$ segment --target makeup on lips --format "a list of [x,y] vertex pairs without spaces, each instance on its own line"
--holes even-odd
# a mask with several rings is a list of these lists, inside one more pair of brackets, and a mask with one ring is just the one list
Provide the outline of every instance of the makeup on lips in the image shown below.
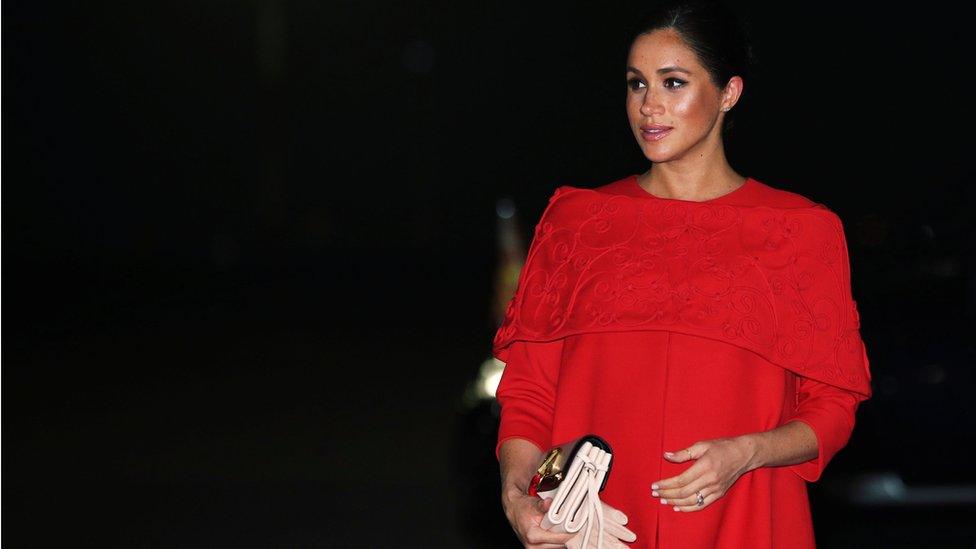
[[642,138],[646,141],[656,141],[662,139],[670,133],[673,129],[673,127],[654,124],[656,125],[650,125],[640,126]]

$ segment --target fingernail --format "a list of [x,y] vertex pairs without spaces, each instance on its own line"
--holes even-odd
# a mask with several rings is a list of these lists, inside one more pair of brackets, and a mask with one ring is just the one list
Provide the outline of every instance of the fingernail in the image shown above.
[[672,457],[674,454],[671,452],[664,452],[664,455],[670,457]]
[[675,506],[674,508],[673,506],[674,511],[679,512],[680,512],[680,511],[679,507]]
[[652,490],[656,490],[660,487],[659,486],[657,483],[653,483],[651,486]]
[[656,491],[652,491],[652,496],[657,497],[659,497],[659,493]]
[[661,504],[667,504],[667,500],[662,498],[661,501],[660,499]]

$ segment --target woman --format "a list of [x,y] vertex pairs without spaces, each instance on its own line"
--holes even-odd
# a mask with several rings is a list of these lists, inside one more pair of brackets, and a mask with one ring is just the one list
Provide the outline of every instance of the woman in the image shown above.
[[818,480],[830,459],[849,441],[858,404],[871,396],[869,363],[860,335],[856,303],[851,296],[848,252],[840,219],[825,206],[734,172],[723,153],[723,129],[743,92],[749,51],[732,17],[713,4],[687,4],[663,10],[647,19],[631,43],[627,63],[627,111],[632,131],[652,168],[593,189],[560,186],[538,224],[514,299],[495,338],[495,356],[507,363],[496,394],[502,410],[496,454],[501,465],[503,509],[521,543],[532,548],[579,546],[579,536],[542,530],[540,522],[551,501],[525,495],[530,480],[547,449],[590,432],[607,439],[613,450],[613,468],[601,497],[610,517],[627,524],[629,543],[605,533],[603,547],[681,548],[807,548],[816,546],[805,483]]

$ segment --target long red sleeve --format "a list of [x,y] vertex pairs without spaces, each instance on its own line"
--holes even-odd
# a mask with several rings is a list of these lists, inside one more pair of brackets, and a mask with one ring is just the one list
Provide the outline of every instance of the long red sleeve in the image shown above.
[[523,438],[532,442],[543,452],[548,451],[550,446],[556,388],[563,343],[563,339],[549,342],[535,342],[515,341],[510,347],[507,354],[507,362],[496,391],[496,398],[501,407],[501,414],[498,437],[495,453],[497,459],[501,444],[508,438]]
[[795,411],[786,421],[803,421],[814,431],[818,442],[818,457],[805,462],[788,466],[795,473],[808,482],[815,482],[820,478],[826,466],[837,452],[846,445],[852,433],[855,421],[855,413],[862,398],[856,393],[797,375],[797,391],[798,405]]
[[[795,473],[808,482],[816,482],[835,454],[846,445],[853,431],[858,403],[870,397],[870,385],[865,386],[867,394],[858,393],[802,376],[796,375],[797,407],[787,421],[803,421],[814,431],[818,442],[818,457],[805,462],[788,466]],[[856,303],[851,293],[849,252],[841,219],[832,213],[831,219],[836,227],[836,248],[841,251],[841,288],[845,301],[849,303],[855,331],[860,324]],[[866,382],[870,382],[870,364],[859,332],[855,332],[860,352],[860,362]]]

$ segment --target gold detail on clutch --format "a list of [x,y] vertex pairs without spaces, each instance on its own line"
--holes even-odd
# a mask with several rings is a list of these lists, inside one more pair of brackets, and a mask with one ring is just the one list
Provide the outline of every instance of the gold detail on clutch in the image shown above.
[[563,473],[556,465],[556,461],[559,456],[561,448],[555,447],[550,449],[537,471],[541,479],[546,479],[551,478],[561,482]]

